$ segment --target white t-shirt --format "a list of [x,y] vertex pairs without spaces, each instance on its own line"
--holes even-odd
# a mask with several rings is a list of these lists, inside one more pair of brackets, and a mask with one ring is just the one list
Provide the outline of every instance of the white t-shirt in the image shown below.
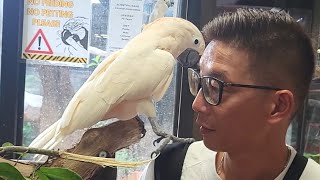
[[[192,143],[189,147],[186,154],[182,170],[181,180],[221,180],[221,179],[216,172],[215,162],[216,152],[212,151],[205,147],[202,140],[194,143]],[[307,163],[306,167],[299,180],[320,180],[320,165],[310,158]],[[148,165],[144,170],[139,180],[154,180],[154,165],[155,161],[151,161]],[[275,180],[282,180],[287,172],[297,152],[293,147],[289,146],[291,150],[291,154],[290,159],[288,165],[278,176]]]

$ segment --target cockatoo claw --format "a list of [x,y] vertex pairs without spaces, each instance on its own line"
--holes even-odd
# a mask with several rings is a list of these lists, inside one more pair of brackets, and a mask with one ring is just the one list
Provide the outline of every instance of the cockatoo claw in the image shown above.
[[188,144],[196,141],[194,140],[196,139],[190,138],[179,138],[175,136],[171,135],[167,137],[161,137],[154,141],[155,144],[155,142],[159,143],[163,138],[164,140],[164,141],[160,146],[160,147],[151,153],[151,158],[156,157],[153,155],[157,155],[156,156],[162,152],[162,151],[170,141],[177,142],[185,143]]
[[157,144],[161,142],[165,137],[162,136],[157,139],[153,141],[153,146],[156,146],[156,142]]
[[136,116],[135,118],[137,121],[139,125],[141,133],[141,138],[145,137],[146,133],[146,130],[144,126],[144,123],[139,116]]
[[155,158],[158,154],[160,154],[160,152],[158,152],[157,150],[152,152],[150,158],[151,156],[151,159]]
[[160,142],[163,138],[164,140],[164,141],[160,146],[160,147],[151,153],[151,158],[153,158],[159,155],[166,146],[171,141],[171,137],[168,137],[164,138],[166,137],[162,137],[156,140],[156,141],[160,139],[161,139]]
[[140,138],[144,138],[146,134],[146,132],[142,133]]

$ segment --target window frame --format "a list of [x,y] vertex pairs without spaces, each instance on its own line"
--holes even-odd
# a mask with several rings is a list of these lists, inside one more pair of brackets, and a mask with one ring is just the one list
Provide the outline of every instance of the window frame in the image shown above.
[[2,42],[1,64],[0,87],[0,114],[1,118],[0,135],[0,143],[10,142],[16,145],[22,145],[22,137],[24,102],[24,85],[26,64],[22,62],[21,55],[21,48],[23,24],[24,2],[23,0],[18,0],[14,1],[10,0],[4,0],[3,5],[3,19]]

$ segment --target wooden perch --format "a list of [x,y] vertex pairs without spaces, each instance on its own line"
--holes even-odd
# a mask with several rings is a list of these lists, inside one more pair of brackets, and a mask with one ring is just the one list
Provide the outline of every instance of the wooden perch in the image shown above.
[[[121,149],[129,146],[138,142],[141,138],[145,131],[143,123],[139,118],[135,118],[125,121],[118,121],[107,126],[99,128],[94,128],[89,130],[85,132],[80,141],[74,148],[67,150],[67,152],[84,155],[93,156],[99,156],[100,152],[107,152],[109,157],[114,157],[115,152]],[[115,180],[116,174],[116,168],[103,168],[100,166],[89,163],[85,163],[76,161],[67,160],[59,158],[55,158],[49,163],[44,166],[53,167],[62,167],[70,169],[78,173],[84,179],[106,179]],[[18,169],[25,175],[31,175],[33,167],[30,165],[27,166],[19,163]],[[2,163],[5,160],[1,159]]]
[[[127,147],[138,142],[145,131],[143,123],[140,119],[134,119],[126,121],[119,121],[102,128],[96,128],[88,130],[83,136],[80,141],[79,144],[72,149],[68,150],[68,152],[85,155],[94,156],[98,156],[101,151],[107,152],[113,157],[115,152],[125,147]],[[93,174],[100,174],[96,172],[101,172],[103,168],[99,166],[75,161],[70,161],[62,159],[55,159],[50,167],[64,167],[72,170],[76,172],[85,179],[91,178]],[[113,170],[107,170],[111,172]],[[115,171],[117,169],[112,169]]]

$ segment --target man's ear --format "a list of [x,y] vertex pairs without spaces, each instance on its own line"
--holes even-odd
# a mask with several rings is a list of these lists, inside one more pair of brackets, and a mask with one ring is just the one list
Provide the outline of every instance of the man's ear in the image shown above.
[[290,118],[293,112],[295,107],[295,103],[294,96],[292,92],[288,90],[278,90],[273,96],[273,103],[272,110],[270,113],[269,123],[278,123],[281,121],[286,120]]

